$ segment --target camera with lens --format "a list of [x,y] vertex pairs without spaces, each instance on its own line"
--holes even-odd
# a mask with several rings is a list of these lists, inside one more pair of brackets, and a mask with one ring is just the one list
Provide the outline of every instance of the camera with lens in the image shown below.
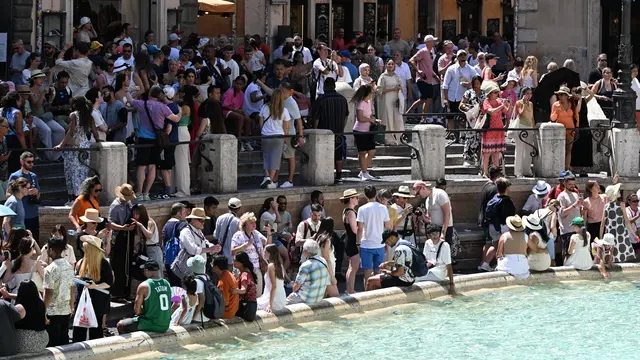
[[423,212],[421,208],[414,208],[412,211],[412,213],[419,217],[421,217],[423,214]]

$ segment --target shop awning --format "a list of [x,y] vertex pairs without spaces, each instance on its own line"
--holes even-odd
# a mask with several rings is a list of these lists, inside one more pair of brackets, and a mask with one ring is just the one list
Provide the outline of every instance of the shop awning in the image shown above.
[[222,0],[199,0],[199,10],[212,13],[235,13],[235,5],[233,2]]

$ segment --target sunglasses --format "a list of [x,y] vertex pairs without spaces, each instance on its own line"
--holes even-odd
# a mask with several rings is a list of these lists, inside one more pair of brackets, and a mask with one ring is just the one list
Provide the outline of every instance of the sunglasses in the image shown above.
[[638,203],[640,200],[631,200],[630,203]]
[[279,202],[278,205],[287,205],[287,202]]

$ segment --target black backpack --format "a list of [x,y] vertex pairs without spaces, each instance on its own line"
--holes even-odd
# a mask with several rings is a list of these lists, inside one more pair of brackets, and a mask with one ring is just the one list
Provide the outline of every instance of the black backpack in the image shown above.
[[423,253],[420,252],[414,245],[409,242],[405,240],[399,240],[397,244],[400,245],[404,245],[410,248],[412,253],[412,262],[411,266],[409,270],[414,278],[425,276],[429,270],[427,263],[426,258]]
[[202,275],[198,275],[197,278],[204,282],[204,289],[205,301],[204,305],[202,309],[202,313],[207,317],[211,319],[218,319],[222,318],[225,310],[225,305],[224,298],[219,288],[214,284],[211,281],[207,276]]
[[503,199],[499,195],[495,195],[487,204],[485,211],[484,218],[483,226],[487,227],[492,224],[495,227],[496,231],[500,231],[500,223],[499,218],[501,211],[502,203]]

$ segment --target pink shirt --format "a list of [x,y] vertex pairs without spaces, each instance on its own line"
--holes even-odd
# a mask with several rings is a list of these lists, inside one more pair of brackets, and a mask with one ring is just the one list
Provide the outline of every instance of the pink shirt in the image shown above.
[[[370,100],[368,101],[361,101],[358,105],[356,111],[361,110],[363,111],[363,117],[370,118],[372,113],[371,104]],[[356,120],[353,129],[354,131],[365,132],[370,131],[371,122],[361,122]]]
[[433,70],[433,60],[431,51],[425,47],[417,52],[413,57],[416,62],[417,68],[424,73],[423,77],[422,77],[416,73],[416,81],[425,81],[430,84],[433,80],[434,75]]
[[513,89],[509,90],[506,90],[506,89],[502,91],[501,96],[502,98],[506,98],[510,100],[512,105],[514,105],[515,104],[517,100],[515,91]]
[[[222,105],[236,109],[242,110],[244,101],[244,93],[241,91],[234,95],[234,89],[230,88],[224,93]],[[223,113],[225,117],[227,116],[230,111],[228,110],[224,110]]]

